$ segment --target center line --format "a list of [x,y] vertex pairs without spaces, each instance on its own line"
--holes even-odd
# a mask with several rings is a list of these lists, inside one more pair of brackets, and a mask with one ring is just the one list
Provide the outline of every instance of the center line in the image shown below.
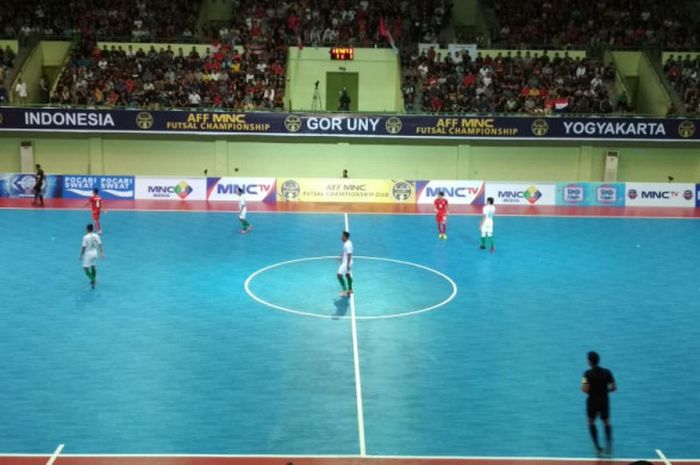
[[[365,432],[363,406],[360,367],[357,331],[357,323],[354,294],[350,294],[349,298],[350,308],[353,348],[356,398],[357,406],[358,428],[360,456],[366,456],[366,451]],[[347,213],[344,214],[345,227],[345,231],[349,232],[349,218]]]

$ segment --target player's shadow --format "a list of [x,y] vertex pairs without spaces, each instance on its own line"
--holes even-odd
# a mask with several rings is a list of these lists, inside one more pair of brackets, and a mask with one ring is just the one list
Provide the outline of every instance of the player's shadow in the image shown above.
[[349,306],[349,297],[340,297],[333,302],[336,308],[335,314],[333,315],[334,319],[338,319],[347,315]]

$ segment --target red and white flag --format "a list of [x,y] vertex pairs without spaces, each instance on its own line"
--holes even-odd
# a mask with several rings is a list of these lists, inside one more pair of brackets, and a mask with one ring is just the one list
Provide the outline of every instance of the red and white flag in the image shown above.
[[380,17],[379,30],[379,35],[385,38],[395,53],[398,53],[398,49],[395,44],[394,40],[391,33],[387,27],[383,17]]

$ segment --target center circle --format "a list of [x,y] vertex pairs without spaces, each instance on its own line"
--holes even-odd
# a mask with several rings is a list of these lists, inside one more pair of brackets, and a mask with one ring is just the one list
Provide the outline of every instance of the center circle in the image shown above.
[[[354,256],[352,268],[355,293],[352,303],[355,307],[356,320],[375,320],[411,316],[439,309],[453,300],[457,293],[457,285],[450,277],[439,271],[420,264],[387,258],[363,256]],[[351,319],[351,299],[337,296],[340,286],[335,277],[338,265],[338,256],[321,256],[297,259],[276,263],[257,270],[245,280],[244,289],[252,299],[269,308],[303,316],[330,319]]]

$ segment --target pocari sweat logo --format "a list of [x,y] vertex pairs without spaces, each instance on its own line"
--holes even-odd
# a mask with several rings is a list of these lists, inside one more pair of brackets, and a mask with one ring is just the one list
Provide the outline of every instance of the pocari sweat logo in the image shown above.
[[97,188],[103,198],[110,199],[133,199],[134,195],[134,177],[130,176],[74,176],[68,175],[63,177],[63,196],[67,198],[82,198],[91,197],[93,189]]

